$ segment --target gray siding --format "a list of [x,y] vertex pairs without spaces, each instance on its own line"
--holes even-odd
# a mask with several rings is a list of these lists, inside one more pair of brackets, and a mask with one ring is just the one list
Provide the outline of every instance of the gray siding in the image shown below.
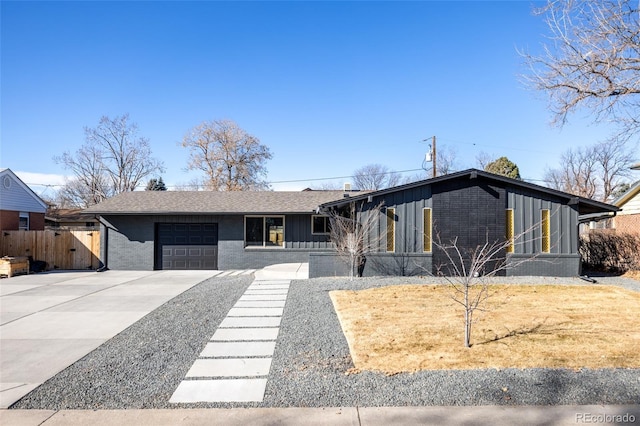
[[[385,208],[394,208],[396,221],[395,253],[386,253],[386,217],[383,211],[369,238],[378,243],[377,250],[366,255],[367,259],[364,275],[408,275],[443,272],[449,260],[434,244],[432,253],[423,253],[423,208],[432,208],[433,234],[435,242],[439,237],[444,244],[457,237],[459,246],[463,249],[472,249],[486,241],[488,232],[489,242],[502,241],[506,238],[505,212],[508,207],[514,210],[514,232],[517,237],[514,254],[501,253],[501,259],[507,258],[511,266],[504,273],[511,276],[525,275],[572,276],[580,273],[580,261],[577,236],[578,216],[577,207],[552,195],[517,187],[501,187],[480,177],[475,179],[463,178],[401,190],[375,197],[365,205],[365,215],[381,202]],[[310,256],[310,276],[330,276],[349,273],[346,265],[334,252]],[[544,208],[550,210],[550,253],[542,253],[541,212]]]
[[[432,267],[432,258],[431,254],[407,253],[402,254],[390,253],[370,253],[366,255],[367,262],[364,269],[363,276],[417,276],[430,274]],[[349,264],[335,252],[330,252],[320,253],[316,252],[309,255],[309,277],[313,278],[329,276],[349,276]]]
[[514,254],[538,254],[542,252],[541,241],[541,212],[544,208],[550,211],[550,235],[551,239],[550,252],[556,254],[578,254],[578,212],[576,206],[565,205],[559,200],[544,195],[521,191],[511,188],[507,188],[507,208],[514,209],[514,232],[516,236],[521,236],[515,241]]
[[[385,207],[395,208],[396,222],[395,253],[423,253],[423,208],[432,208],[432,199],[431,186],[426,185],[389,194],[379,199],[375,198],[373,204],[377,205],[381,200]],[[386,235],[386,218],[383,214],[378,230],[382,235]],[[380,252],[386,252],[386,239],[380,238]]]
[[158,267],[156,259],[156,223],[218,223],[218,268],[223,270],[228,269],[254,269],[277,263],[308,262],[309,251],[327,250],[330,244],[326,235],[311,235],[311,215],[285,215],[285,248],[244,248],[244,215],[148,215],[144,216],[108,216],[102,218],[104,239],[101,249],[101,259],[110,269],[121,270],[152,270]]

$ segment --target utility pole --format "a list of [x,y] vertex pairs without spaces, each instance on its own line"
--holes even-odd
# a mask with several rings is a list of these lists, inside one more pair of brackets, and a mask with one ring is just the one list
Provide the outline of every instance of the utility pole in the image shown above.
[[[425,171],[427,170],[426,165],[427,162],[432,162],[432,177],[437,177],[436,152],[436,136],[432,136],[431,140],[430,149],[431,152],[427,152],[425,156],[425,160],[423,162],[422,167]],[[422,139],[422,142],[426,142],[430,139]]]
[[432,138],[432,159],[433,171],[433,175],[434,179],[437,175],[436,162],[436,137],[435,134]]

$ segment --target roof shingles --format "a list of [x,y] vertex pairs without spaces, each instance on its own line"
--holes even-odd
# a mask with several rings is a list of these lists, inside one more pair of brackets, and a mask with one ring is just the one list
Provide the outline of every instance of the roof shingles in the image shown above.
[[102,215],[115,214],[216,214],[311,213],[321,204],[343,198],[343,191],[307,191],[301,192],[295,191],[233,191],[227,192],[205,191],[137,191],[122,193],[87,209],[83,212]]

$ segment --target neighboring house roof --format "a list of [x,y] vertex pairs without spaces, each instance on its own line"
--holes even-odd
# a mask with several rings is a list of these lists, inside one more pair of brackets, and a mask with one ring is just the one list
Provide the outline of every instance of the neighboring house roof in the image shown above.
[[620,208],[624,209],[624,206],[633,199],[640,194],[640,180],[633,185],[623,194],[612,202],[612,204]]
[[45,213],[48,205],[12,171],[8,168],[0,169],[0,205],[2,210],[21,211],[26,212]]
[[568,204],[577,204],[579,215],[607,212],[615,212],[619,210],[616,206],[567,193],[542,186],[475,169],[466,170],[433,178],[368,193],[364,195],[358,195],[350,198],[331,201],[323,204],[321,208],[328,208],[342,205],[351,201],[358,200],[363,200],[372,197],[384,195],[407,189],[444,182],[455,179],[465,178],[472,179],[481,177],[497,183],[523,189],[530,190],[567,200]]
[[[107,215],[165,214],[272,214],[295,213],[312,213],[321,204],[344,197],[345,191],[320,191],[233,191],[224,192],[214,191],[138,191],[121,193],[85,210],[84,213]],[[348,194],[360,194],[360,192],[352,192]]]
[[50,211],[45,217],[45,222],[60,223],[80,223],[84,225],[87,222],[95,221],[95,215],[88,214],[84,213],[84,209],[55,209],[54,211]]

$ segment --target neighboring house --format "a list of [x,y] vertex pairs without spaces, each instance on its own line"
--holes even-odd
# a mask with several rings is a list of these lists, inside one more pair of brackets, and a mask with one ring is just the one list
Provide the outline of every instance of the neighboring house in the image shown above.
[[45,218],[45,227],[48,229],[63,229],[88,230],[97,229],[99,226],[99,222],[96,215],[83,213],[83,209],[74,209],[50,208]]
[[617,232],[632,233],[640,233],[640,181],[637,181],[631,188],[618,198],[611,203],[621,209],[613,220],[613,226]]
[[578,224],[581,218],[616,213],[617,207],[528,183],[477,170],[469,170],[370,193],[334,191],[270,192],[159,192],[151,191],[123,193],[85,210],[101,216],[102,260],[110,269],[221,269],[260,268],[271,264],[291,262],[309,262],[310,277],[346,275],[346,267],[336,254],[328,235],[329,219],[325,214],[331,209],[343,209],[353,203],[365,212],[383,203],[376,233],[386,234],[380,241],[379,251],[367,254],[365,275],[407,275],[435,273],[447,260],[434,242],[439,237],[445,244],[456,237],[462,251],[474,248],[479,244],[512,238],[514,242],[505,253],[510,262],[531,259],[506,273],[512,275],[536,275],[571,276],[579,274],[581,261],[578,251]]
[[44,230],[45,214],[47,207],[46,203],[9,169],[0,169],[0,230],[4,231],[15,230]]

